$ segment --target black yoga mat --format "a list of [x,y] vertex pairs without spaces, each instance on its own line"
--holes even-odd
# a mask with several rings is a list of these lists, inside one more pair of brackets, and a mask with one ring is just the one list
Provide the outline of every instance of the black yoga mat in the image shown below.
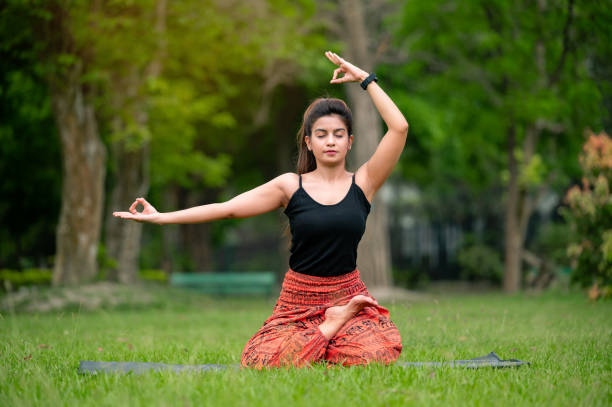
[[[222,364],[184,365],[157,363],[135,362],[114,362],[92,361],[80,361],[79,374],[116,373],[126,373],[141,374],[150,371],[196,372],[204,372],[225,370],[229,368],[234,369],[240,368],[238,364],[230,364],[226,365]],[[471,368],[490,367],[500,368],[511,367],[515,367],[523,365],[530,365],[530,362],[523,361],[515,359],[502,360],[496,353],[492,352],[487,355],[467,360],[459,360],[443,362],[400,362],[395,364],[396,366],[407,367],[435,367],[442,366]]]

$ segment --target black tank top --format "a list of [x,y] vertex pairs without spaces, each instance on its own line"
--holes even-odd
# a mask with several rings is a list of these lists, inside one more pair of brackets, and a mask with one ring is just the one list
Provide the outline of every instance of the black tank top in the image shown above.
[[365,230],[366,222],[371,206],[361,188],[355,184],[355,175],[353,174],[351,186],[345,197],[338,204],[324,205],[317,202],[302,188],[302,179],[299,175],[299,187],[290,199],[284,212],[289,218],[292,237],[291,253],[289,263],[292,270],[301,273],[321,277],[336,276],[351,272],[356,269],[357,248]]

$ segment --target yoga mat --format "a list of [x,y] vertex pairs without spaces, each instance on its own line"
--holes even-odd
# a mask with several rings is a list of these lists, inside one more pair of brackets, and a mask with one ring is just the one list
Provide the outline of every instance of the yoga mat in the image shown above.
[[502,360],[495,352],[491,352],[484,356],[466,360],[458,360],[442,362],[400,362],[396,364],[407,367],[428,367],[432,366],[434,367],[439,366],[462,367],[470,368],[489,367],[503,368],[506,367],[517,367],[523,365],[530,365],[531,362],[514,359]]
[[[114,373],[126,373],[141,374],[150,371],[196,372],[204,372],[224,370],[230,368],[235,369],[239,368],[239,364],[231,364],[227,365],[221,364],[185,365],[157,363],[135,362],[115,362],[93,361],[80,361],[78,373],[83,374]],[[523,361],[515,359],[502,360],[496,353],[492,352],[487,355],[479,357],[473,359],[442,362],[400,362],[395,364],[396,366],[407,367],[439,367],[443,366],[472,368],[489,367],[503,368],[510,367],[515,367],[523,365],[530,365],[530,362]]]

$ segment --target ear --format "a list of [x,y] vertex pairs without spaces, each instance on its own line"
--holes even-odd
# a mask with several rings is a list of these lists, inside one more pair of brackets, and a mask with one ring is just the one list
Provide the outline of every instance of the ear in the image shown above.
[[348,148],[350,149],[352,145],[354,137],[352,134],[349,137],[349,143]]
[[310,138],[309,136],[305,136],[304,139],[307,146],[307,148],[310,152],[311,150],[312,152],[310,142]]

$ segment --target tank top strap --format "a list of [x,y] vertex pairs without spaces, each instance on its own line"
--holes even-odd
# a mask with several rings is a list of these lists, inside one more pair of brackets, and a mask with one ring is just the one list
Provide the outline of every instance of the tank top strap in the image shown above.
[[302,188],[302,174],[299,174],[299,188]]
[[356,184],[355,183],[355,173],[353,173],[352,178],[352,185]]

